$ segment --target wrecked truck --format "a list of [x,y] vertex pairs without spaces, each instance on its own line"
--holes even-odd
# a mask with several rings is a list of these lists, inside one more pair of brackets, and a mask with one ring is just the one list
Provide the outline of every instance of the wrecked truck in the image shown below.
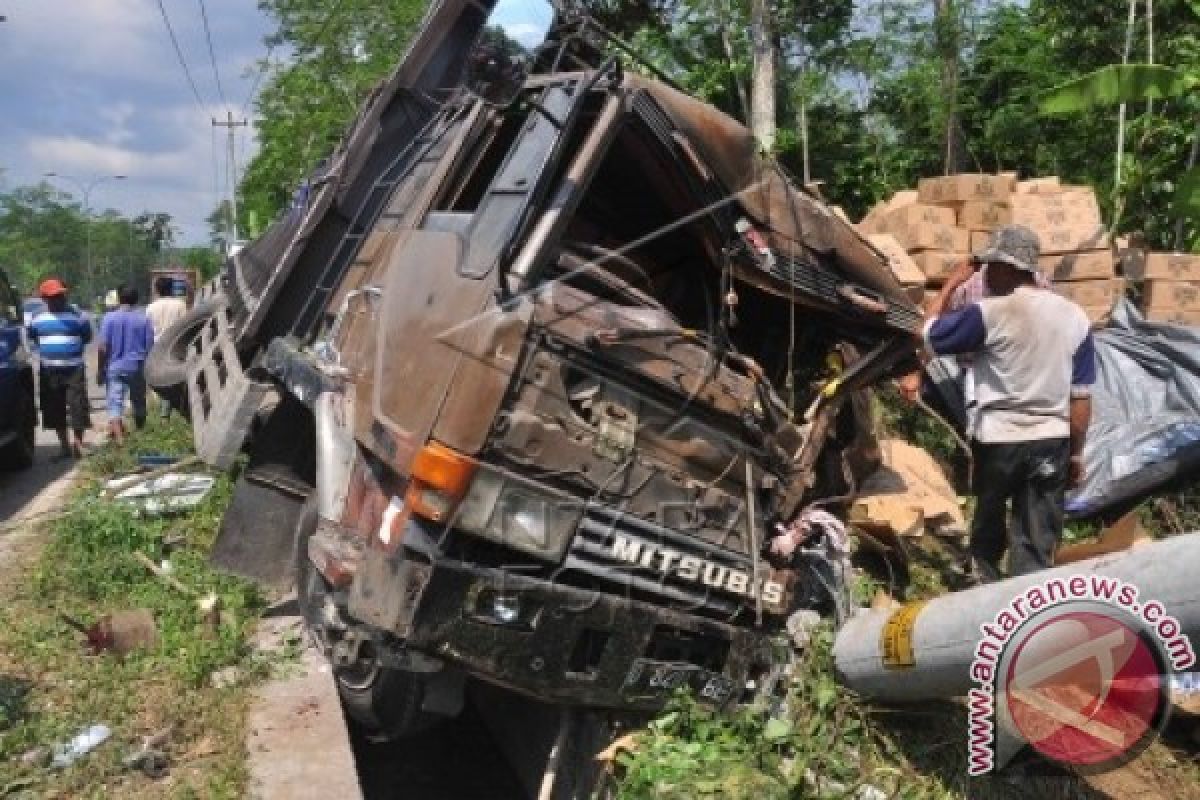
[[188,410],[200,456],[224,467],[249,452],[213,556],[220,565],[267,582],[295,582],[306,624],[331,662],[349,714],[380,736],[399,735],[460,710],[465,687],[478,684],[560,707],[643,713],[658,708],[672,691],[688,685],[713,704],[737,703],[774,668],[776,636],[796,608],[833,608],[845,588],[819,525],[787,559],[771,553],[771,541],[813,505],[835,506],[853,494],[853,450],[866,434],[852,400],[865,388],[910,366],[920,317],[879,253],[815,195],[797,188],[740,123],[676,88],[576,7],[444,0],[433,5],[398,68],[369,98],[344,139],[280,219],[227,262],[220,279],[201,290],[191,314],[159,339],[146,367],[149,382]]

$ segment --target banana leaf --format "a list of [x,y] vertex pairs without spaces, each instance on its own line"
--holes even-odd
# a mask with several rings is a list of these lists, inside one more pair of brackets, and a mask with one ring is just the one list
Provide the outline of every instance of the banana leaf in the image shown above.
[[1132,64],[1128,65],[1112,65],[1052,88],[1042,95],[1040,109],[1043,114],[1050,115],[1074,113],[1097,107],[1179,96],[1197,85],[1197,74],[1161,65]]

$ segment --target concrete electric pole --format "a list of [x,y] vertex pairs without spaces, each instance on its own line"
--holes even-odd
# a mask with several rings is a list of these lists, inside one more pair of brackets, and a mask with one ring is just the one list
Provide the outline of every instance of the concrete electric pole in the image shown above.
[[236,129],[240,127],[247,127],[249,122],[245,119],[238,121],[234,119],[233,113],[229,109],[226,120],[212,119],[212,126],[226,128],[227,132],[227,161],[229,196],[229,225],[227,249],[231,253],[236,246],[239,239],[237,219],[238,213],[236,196],[238,175],[236,163]]

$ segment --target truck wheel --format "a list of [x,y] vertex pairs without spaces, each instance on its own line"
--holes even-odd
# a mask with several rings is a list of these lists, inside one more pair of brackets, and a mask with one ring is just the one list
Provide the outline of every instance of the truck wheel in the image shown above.
[[213,300],[197,303],[183,318],[166,330],[154,344],[144,364],[144,374],[147,384],[169,400],[176,409],[186,413],[186,383],[188,363],[190,358],[189,348],[203,327],[220,308],[220,303]]
[[[359,659],[352,665],[334,668],[334,677],[346,714],[363,729],[368,739],[378,742],[389,741],[417,733],[429,727],[439,719],[436,715],[423,711],[424,687],[422,679],[412,673],[386,668],[381,665],[371,644],[365,641],[359,646]],[[308,557],[308,541],[317,528],[316,494],[305,503],[297,524],[296,551],[298,604],[307,626],[324,650],[331,646],[336,633],[329,627],[327,607],[333,600],[331,587]]]
[[14,428],[16,438],[0,452],[0,467],[7,470],[26,469],[33,465],[36,447],[35,441],[36,433],[36,408],[31,382],[21,381],[21,394],[17,401],[17,419]]

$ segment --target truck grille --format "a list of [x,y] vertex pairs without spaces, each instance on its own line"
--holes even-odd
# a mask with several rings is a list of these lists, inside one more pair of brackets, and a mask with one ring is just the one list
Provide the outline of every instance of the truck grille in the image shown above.
[[[677,610],[720,619],[729,619],[743,611],[752,600],[728,591],[725,584],[732,570],[750,576],[754,569],[749,558],[691,536],[641,520],[611,509],[591,507],[586,512],[569,549],[560,578],[571,584],[665,604]],[[702,563],[695,580],[679,575],[679,567],[685,558]]]

